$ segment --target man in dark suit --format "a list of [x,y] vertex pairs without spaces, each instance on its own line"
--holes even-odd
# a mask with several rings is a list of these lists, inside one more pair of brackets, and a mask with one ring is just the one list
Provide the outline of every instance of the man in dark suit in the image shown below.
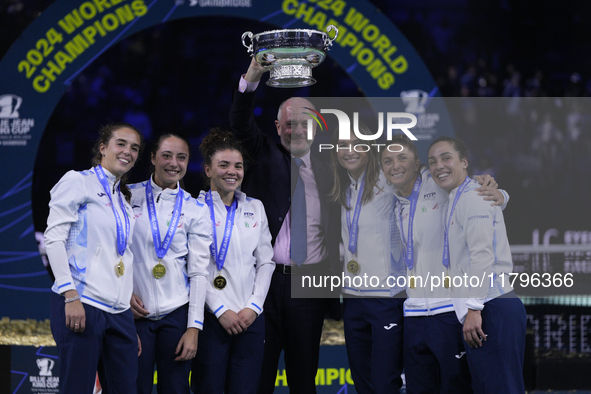
[[[319,346],[324,316],[335,304],[335,299],[318,298],[326,294],[311,293],[300,286],[302,275],[331,275],[331,264],[337,274],[341,274],[337,238],[340,233],[340,212],[334,204],[329,204],[327,197],[332,186],[330,164],[311,154],[310,150],[313,140],[307,139],[307,108],[315,107],[307,100],[302,98],[290,98],[280,105],[275,124],[281,143],[277,144],[271,136],[263,133],[254,120],[255,90],[265,70],[253,59],[234,92],[230,115],[231,130],[243,144],[251,158],[241,188],[247,195],[261,200],[266,210],[273,244],[276,267],[264,307],[266,327],[265,350],[259,393],[270,393],[274,391],[279,356],[283,350],[290,393],[315,394],[315,377],[318,366]],[[300,248],[294,244],[303,240],[291,232],[297,227],[294,223],[304,216],[307,230]],[[304,211],[298,211],[295,204],[305,196]],[[299,294],[292,298],[292,291]]]

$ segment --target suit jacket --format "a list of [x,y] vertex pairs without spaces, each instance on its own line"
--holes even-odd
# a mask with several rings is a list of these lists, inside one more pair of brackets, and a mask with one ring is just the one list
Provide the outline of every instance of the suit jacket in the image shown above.
[[[293,174],[297,177],[297,170],[292,174],[292,159],[290,153],[280,144],[276,143],[272,137],[264,133],[257,125],[254,118],[254,109],[256,92],[246,93],[241,93],[235,88],[233,96],[230,114],[230,122],[232,131],[238,140],[243,144],[249,159],[241,189],[246,194],[262,201],[267,214],[273,245],[291,205],[291,199],[295,186],[295,179],[292,183]],[[332,187],[332,177],[328,176],[331,172],[330,164],[311,153],[311,159],[313,171],[319,192],[322,216],[321,221],[324,231],[326,244],[333,274],[340,275],[341,267],[338,245],[340,233],[340,208],[337,204],[328,202],[328,195]]]

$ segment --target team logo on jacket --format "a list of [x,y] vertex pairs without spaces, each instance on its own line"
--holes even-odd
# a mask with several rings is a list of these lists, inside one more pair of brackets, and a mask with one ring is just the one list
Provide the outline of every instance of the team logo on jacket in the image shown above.
[[250,212],[244,212],[244,218],[250,219],[254,219],[254,213]]
[[424,194],[423,199],[423,201],[431,201],[435,199],[436,193],[437,192],[434,192],[430,193]]

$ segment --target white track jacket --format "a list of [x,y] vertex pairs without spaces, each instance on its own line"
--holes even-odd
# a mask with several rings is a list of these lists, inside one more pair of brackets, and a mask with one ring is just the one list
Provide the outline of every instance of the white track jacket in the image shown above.
[[207,266],[209,262],[209,246],[211,242],[211,223],[207,206],[196,201],[188,192],[184,191],[181,215],[169,249],[162,260],[166,270],[164,277],[157,279],[153,274],[153,269],[158,263],[150,222],[145,187],[149,183],[152,189],[161,242],[164,240],[169,227],[180,185],[175,189],[162,189],[151,180],[131,185],[132,195],[131,204],[136,220],[136,226],[133,235],[132,249],[134,257],[134,293],[142,300],[144,307],[150,313],[145,317],[156,321],[189,302],[189,313],[187,327],[203,329],[203,319],[207,280]]
[[119,198],[119,182],[115,183],[115,176],[103,168],[108,181],[111,197],[125,229],[124,214],[130,218],[130,233],[126,249],[122,258],[125,269],[123,276],[117,276],[115,268],[120,260],[117,244],[117,227],[110,200],[92,168],[81,172],[68,171],[51,190],[50,211],[47,221],[48,226],[45,232],[45,245],[50,264],[56,279],[52,289],[56,293],[61,294],[68,290],[76,289],[81,298],[81,302],[110,313],[121,313],[129,308],[133,285],[133,255],[130,249],[135,220],[131,207],[123,198]]
[[[463,297],[454,299],[458,318],[463,324],[468,309],[482,310],[486,302],[507,293],[513,291],[509,275],[513,269],[512,257],[503,216],[502,210],[499,206],[492,207],[490,201],[486,201],[474,190],[480,186],[473,180],[465,189],[458,201],[452,215],[449,230],[450,261],[453,275],[457,277],[468,278],[469,283],[464,283],[455,290]],[[444,211],[446,220],[449,216],[458,187],[450,193],[448,203]]]
[[[263,205],[259,200],[247,197],[243,192],[235,191],[235,197],[238,201],[234,219],[234,224],[225,262],[223,268],[218,272],[215,261],[211,255],[208,268],[209,276],[209,284],[206,299],[206,307],[218,318],[229,309],[237,313],[244,308],[249,308],[259,314],[263,311],[263,306],[276,264],[272,261],[273,251],[267,218]],[[213,204],[215,215],[215,227],[218,251],[223,240],[227,211],[225,206],[217,192],[212,191]],[[222,275],[227,281],[227,285],[222,289],[214,288],[212,282],[218,275]],[[197,201],[205,207],[209,213],[209,208],[205,202],[206,191],[201,191]]]

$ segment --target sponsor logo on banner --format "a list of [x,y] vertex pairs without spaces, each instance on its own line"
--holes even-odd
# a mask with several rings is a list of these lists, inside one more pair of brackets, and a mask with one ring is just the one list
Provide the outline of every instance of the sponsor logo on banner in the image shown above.
[[431,140],[434,134],[436,134],[436,127],[440,119],[440,114],[436,112],[427,112],[427,108],[431,98],[429,94],[423,90],[413,89],[415,90],[402,91],[400,94],[401,99],[406,106],[405,111],[412,114],[415,114],[417,119],[416,126],[412,129],[418,140]]
[[[203,7],[233,7],[231,8],[240,7],[252,7],[252,0],[189,0],[189,6],[192,7],[196,6]],[[181,5],[185,2],[182,0],[176,0],[176,5]]]
[[59,377],[53,375],[53,369],[55,365],[55,361],[50,358],[40,358],[35,360],[39,371],[38,376],[33,375],[29,376],[29,381],[31,384],[30,393],[59,393]]
[[0,146],[26,146],[28,140],[32,139],[30,132],[34,125],[34,119],[30,118],[20,118],[19,109],[23,103],[23,99],[17,95],[11,94],[0,95]]

